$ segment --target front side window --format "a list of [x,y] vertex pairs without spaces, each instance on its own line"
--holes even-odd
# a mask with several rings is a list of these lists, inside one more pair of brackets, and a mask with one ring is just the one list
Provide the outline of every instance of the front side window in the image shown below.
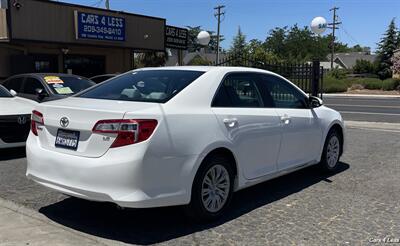
[[148,102],[163,103],[167,101],[184,89],[188,85],[201,76],[205,72],[197,71],[171,70],[146,70],[142,71],[136,71],[127,73],[109,80],[79,95],[79,97],[88,98],[114,100],[135,101]]
[[212,105],[214,107],[227,107],[250,108],[254,108],[263,107],[263,103],[260,92],[257,86],[257,77],[250,73],[234,73],[226,76],[219,88],[214,98]]
[[306,101],[306,97],[292,85],[286,81],[276,76],[272,75],[261,75],[262,85],[264,89],[268,95],[265,96],[272,98],[273,106],[277,108],[308,108]]
[[9,97],[13,97],[7,89],[1,85],[0,86],[0,98]]

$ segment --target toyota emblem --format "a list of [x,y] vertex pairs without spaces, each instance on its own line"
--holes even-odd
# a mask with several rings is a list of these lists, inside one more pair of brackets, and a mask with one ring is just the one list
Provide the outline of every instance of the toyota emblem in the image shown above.
[[66,117],[62,117],[60,120],[60,125],[65,128],[69,125],[69,119]]
[[27,120],[28,119],[24,116],[19,116],[17,119],[18,124],[22,125],[26,124]]

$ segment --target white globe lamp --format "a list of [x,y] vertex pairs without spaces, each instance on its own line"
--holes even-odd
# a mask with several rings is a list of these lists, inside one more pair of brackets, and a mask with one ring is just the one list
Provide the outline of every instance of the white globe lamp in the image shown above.
[[319,35],[323,33],[326,30],[327,26],[327,22],[325,18],[321,17],[316,17],[312,20],[311,25],[311,30],[315,33]]
[[209,33],[205,31],[201,31],[197,36],[197,39],[199,44],[204,46],[208,45],[211,39],[211,37]]

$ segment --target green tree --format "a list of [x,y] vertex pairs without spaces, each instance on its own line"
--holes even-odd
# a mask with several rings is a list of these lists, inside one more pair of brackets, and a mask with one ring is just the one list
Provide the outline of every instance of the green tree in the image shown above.
[[203,65],[208,66],[212,64],[208,61],[204,59],[199,55],[197,55],[187,64],[190,65],[196,66],[199,65]]
[[236,54],[247,54],[248,49],[246,40],[246,36],[242,33],[240,26],[239,25],[238,31],[236,35],[233,39],[232,45],[231,46],[229,50],[229,53]]
[[399,48],[400,50],[400,29],[398,30],[397,39],[397,48]]
[[391,60],[391,59],[396,49],[398,44],[397,29],[395,25],[395,19],[393,18],[390,23],[387,30],[378,44],[378,51],[377,49],[378,56],[378,60],[379,62],[377,71],[378,75],[381,79],[384,79],[392,77],[392,72],[391,68],[393,64]]
[[282,61],[276,55],[266,49],[265,44],[261,40],[255,39],[251,39],[253,40],[250,40],[247,46],[247,50],[248,52],[254,60],[259,61],[278,62]]
[[138,67],[157,67],[164,66],[167,59],[167,57],[165,53],[163,52],[146,52],[138,55],[138,63],[134,65]]
[[279,58],[284,59],[286,54],[285,45],[286,38],[287,34],[287,31],[288,27],[282,27],[284,28],[277,27],[269,31],[268,35],[264,43],[266,50],[278,56]]
[[358,74],[369,73],[373,73],[375,69],[374,68],[374,64],[372,62],[365,60],[356,60],[356,63],[353,68],[353,73]]

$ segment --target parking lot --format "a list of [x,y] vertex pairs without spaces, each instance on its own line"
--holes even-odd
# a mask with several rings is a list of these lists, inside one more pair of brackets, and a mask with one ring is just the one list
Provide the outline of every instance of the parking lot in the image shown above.
[[112,205],[86,201],[67,197],[40,187],[25,178],[26,161],[23,149],[9,150],[0,152],[0,197],[44,215],[47,220],[82,236],[103,244],[127,243],[144,245],[156,243],[187,245],[197,244],[208,245],[264,245],[268,243],[287,245],[319,245],[323,244],[345,245],[366,244],[370,241],[387,237],[396,239],[400,237],[400,192],[399,179],[400,175],[399,130],[361,129],[351,127],[348,131],[348,147],[338,172],[332,175],[322,175],[318,169],[313,167],[240,191],[235,197],[228,216],[217,222],[205,225],[195,225],[185,219],[179,207],[133,210],[129,209],[121,210]]

